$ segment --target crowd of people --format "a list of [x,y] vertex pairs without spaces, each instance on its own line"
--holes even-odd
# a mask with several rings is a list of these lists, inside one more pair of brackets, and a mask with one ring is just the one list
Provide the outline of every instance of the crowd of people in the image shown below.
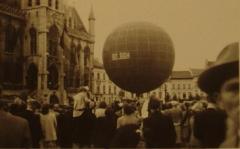
[[25,100],[20,97],[16,97],[14,101],[10,102],[3,97],[0,100],[0,148],[64,148],[199,148],[240,147],[239,141],[239,78],[238,65],[239,61],[238,54],[238,44],[231,44],[224,49],[220,54],[214,66],[202,73],[198,81],[199,87],[208,94],[206,98],[201,100],[188,102],[178,101],[172,101],[165,103],[161,102],[154,94],[142,104],[129,100],[124,102],[120,100],[109,104],[103,101],[95,101],[91,99],[89,91],[84,87],[79,90],[79,93],[73,96],[73,103],[67,106],[65,105],[41,103],[39,100],[29,97]]

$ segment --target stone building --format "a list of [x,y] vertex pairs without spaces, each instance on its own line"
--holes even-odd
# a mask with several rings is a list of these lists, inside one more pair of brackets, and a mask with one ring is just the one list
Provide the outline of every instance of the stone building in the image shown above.
[[65,103],[67,94],[73,92],[81,86],[87,86],[92,87],[91,77],[92,75],[93,66],[92,62],[94,53],[94,34],[95,19],[93,10],[90,11],[89,20],[89,25],[88,30],[84,25],[75,8],[66,6],[62,0],[0,0],[0,74],[0,83],[3,87],[3,94],[18,94],[23,91],[25,91],[40,98],[47,100],[53,93],[57,95],[60,103]]
[[[178,71],[173,71],[167,82],[166,82],[156,89],[147,93],[144,93],[141,98],[145,99],[150,97],[150,96],[154,94],[158,97],[165,102],[165,101],[170,100],[191,100],[203,97],[205,94],[198,88],[197,83],[197,79],[200,74],[203,70],[204,69],[188,69],[190,70]],[[93,84],[93,93],[95,97],[96,100],[107,101],[105,102],[110,103],[115,100],[119,100],[120,98],[135,99],[136,99],[136,94],[134,94],[130,92],[122,90],[111,81],[105,71],[103,66],[99,61],[95,60],[94,61],[94,66],[93,73],[94,71]]]

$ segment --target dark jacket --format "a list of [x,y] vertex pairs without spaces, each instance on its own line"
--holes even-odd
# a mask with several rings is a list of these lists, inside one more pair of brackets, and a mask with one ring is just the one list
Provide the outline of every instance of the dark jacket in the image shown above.
[[93,133],[95,125],[96,118],[94,114],[92,113],[90,109],[86,109],[80,117],[78,117],[74,118],[74,130],[73,135],[74,143],[80,144],[79,145],[80,147],[89,146],[91,145],[93,137]]
[[35,148],[39,148],[40,146],[40,140],[42,137],[42,131],[40,121],[40,115],[35,114],[33,111],[26,110],[26,111],[23,116],[28,122],[29,124],[30,130],[32,141],[32,147]]
[[101,117],[97,118],[94,131],[93,139],[94,147],[97,148],[108,148],[110,143],[109,143],[112,139],[114,136],[116,131],[117,123],[117,117],[116,117],[104,116],[106,117]]
[[67,110],[69,111],[61,112],[60,114],[57,118],[57,125],[58,123],[57,127],[58,137],[58,142],[60,146],[60,147],[65,148],[71,148],[72,146],[73,141],[72,140],[73,135],[72,137],[73,129],[73,125],[72,110]]
[[130,124],[129,125],[121,126],[123,127],[118,128],[116,133],[113,139],[112,140],[110,147],[111,148],[136,148],[140,140],[140,134],[135,131],[140,127],[138,125]]
[[224,111],[213,109],[207,109],[207,110],[196,115],[194,119],[194,126],[193,130],[194,132],[194,136],[200,141],[201,147],[206,148],[204,147],[211,148],[218,148],[223,141],[224,141],[226,130],[226,125],[225,123],[226,119],[226,115]]
[[12,115],[12,114],[0,111],[0,148],[31,148],[31,141],[30,132],[28,124],[28,122],[24,119],[17,116]]
[[146,147],[151,148],[161,148],[161,147],[165,148],[174,147],[176,139],[176,134],[173,123],[171,117],[167,116],[164,115],[159,112],[154,112],[156,113],[151,114],[148,118],[144,119],[143,126],[143,133],[145,138],[146,146]]

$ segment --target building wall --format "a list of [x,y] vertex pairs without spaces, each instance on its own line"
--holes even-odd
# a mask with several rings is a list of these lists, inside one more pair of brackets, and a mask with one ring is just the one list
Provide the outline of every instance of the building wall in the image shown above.
[[17,15],[13,13],[16,9],[10,9],[10,7],[5,7],[9,10],[5,13],[4,10],[0,10],[0,71],[0,84],[8,90],[15,89],[15,90],[20,89],[23,87],[23,81],[24,79],[22,74],[23,70],[22,63],[23,65],[23,60],[24,42],[23,44],[24,34],[23,34],[25,27],[25,22],[24,18],[21,17],[23,16],[15,16]]
[[[189,99],[190,95],[191,94],[193,98],[198,94],[200,96],[205,96],[205,94],[198,88],[197,83],[197,77],[192,78],[194,79],[171,79],[169,80],[158,88],[154,90],[147,93],[144,93],[141,98],[146,99],[153,95],[158,96],[156,97],[160,98],[164,103],[165,101],[166,94],[169,94],[169,100],[174,100],[174,97],[176,101],[177,100]],[[137,98],[135,93],[134,95],[130,92],[122,90],[111,81],[109,79],[105,71],[102,67],[94,67],[94,80],[93,78],[94,85],[93,96],[94,94],[96,100],[102,100],[108,102],[106,103],[110,103],[115,100],[118,100],[122,97],[120,97],[118,92],[123,91],[125,95],[123,98],[133,99]],[[109,92],[109,87],[111,87],[113,91],[114,86],[116,89],[116,93],[111,92],[110,94]],[[173,96],[176,95],[176,97]],[[105,87],[105,92],[104,90]]]

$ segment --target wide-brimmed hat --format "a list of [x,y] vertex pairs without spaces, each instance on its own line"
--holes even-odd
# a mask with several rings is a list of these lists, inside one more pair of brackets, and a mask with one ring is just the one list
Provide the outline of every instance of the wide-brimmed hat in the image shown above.
[[222,85],[225,81],[231,78],[236,77],[239,75],[239,44],[240,43],[236,42],[228,45],[221,51],[213,65],[211,66],[200,74],[198,81],[198,85],[200,89],[209,94],[216,92],[219,92]]

